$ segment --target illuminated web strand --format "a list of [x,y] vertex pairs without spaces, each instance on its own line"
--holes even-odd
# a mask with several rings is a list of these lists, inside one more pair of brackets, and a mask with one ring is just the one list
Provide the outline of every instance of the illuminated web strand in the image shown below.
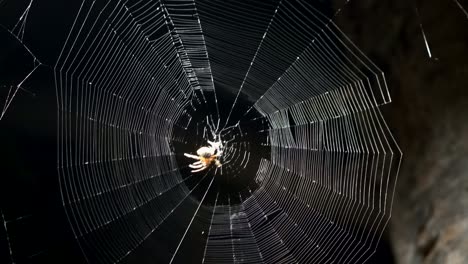
[[219,192],[217,192],[214,205],[213,204],[212,215],[210,221],[209,229],[208,233],[208,237],[205,245],[204,250],[202,261],[203,264],[205,262],[206,252],[208,245],[209,239],[211,236],[211,232],[213,224],[214,216],[216,212],[217,205],[219,194]]
[[[259,62],[252,74],[252,80],[246,83],[252,84],[246,92],[252,99],[256,100],[254,107],[258,108],[259,101],[267,101],[265,97],[272,93],[274,89],[278,89],[284,78],[290,75],[292,71],[297,71],[297,65],[302,61],[308,61],[309,54],[314,55],[314,49],[328,53],[326,56],[335,54],[335,60],[328,60],[332,63],[339,62],[343,59],[342,54],[356,60],[370,73],[375,75],[376,91],[382,97],[378,99],[379,104],[389,102],[390,100],[384,77],[379,75],[380,70],[337,28],[331,20],[326,18],[311,5],[302,1],[298,1],[303,8],[301,9],[285,1],[284,7],[278,14],[277,20],[288,24],[290,28],[297,28],[302,34],[289,34],[289,32],[281,27],[280,22],[273,23],[271,32],[265,42],[267,43],[271,42],[273,45],[264,45],[267,47],[259,55]],[[366,75],[354,65],[350,64],[354,72],[359,76],[358,79],[362,78]],[[277,41],[283,33],[289,36],[283,41]],[[286,54],[283,56],[274,56],[282,53]],[[286,20],[291,17],[295,19],[291,21]],[[328,67],[324,62],[321,66]],[[286,49],[291,52],[282,52]],[[253,109],[250,108],[246,111],[248,112]],[[309,23],[300,21],[309,21]],[[282,59],[274,59],[278,57]],[[344,57],[350,62],[348,58]]]
[[18,21],[15,25],[12,30],[12,32],[18,32],[15,34],[21,41],[22,42],[23,41],[26,24],[30,9],[32,5],[33,1],[34,0],[31,0],[23,13],[20,17]]
[[5,217],[3,211],[0,210],[0,213],[2,217],[2,222],[4,230],[6,237],[6,241],[8,248],[9,256],[11,263],[15,263],[14,259],[13,258],[13,251],[11,246],[10,237],[8,231],[7,222],[5,219]]
[[39,67],[43,65],[37,58],[29,48],[23,42],[24,36],[27,20],[31,6],[32,6],[33,0],[31,0],[25,10],[19,18],[16,24],[11,30],[6,28],[2,24],[0,27],[5,30],[15,38],[18,42],[29,54],[32,58],[33,62],[33,66],[31,70],[26,74],[24,78],[17,83],[10,86],[0,115],[0,120],[2,120],[11,104],[16,96],[18,91],[22,90],[27,92],[34,96],[35,94],[25,89],[23,85]]
[[280,0],[273,14],[271,19],[268,24],[256,51],[254,55],[246,73],[239,88],[233,103],[231,107],[224,127],[229,123],[229,120],[233,111],[238,100],[238,98],[241,93],[246,80],[249,74],[253,64],[254,64],[258,54],[262,47],[263,42],[265,38],[267,35],[272,23],[274,20],[279,8],[280,8],[282,1],[283,0]]
[[468,12],[461,4],[458,0],[453,0],[459,8],[465,15],[468,20]]
[[210,63],[206,48],[205,39],[202,30],[198,13],[196,7],[195,0],[182,1],[164,1],[164,5],[169,18],[175,33],[174,38],[181,44],[181,48],[178,51],[187,62],[182,65],[189,71],[188,78],[191,82],[194,82],[194,89],[199,89],[204,97],[204,91],[212,91],[214,94],[214,102],[218,119],[219,121],[219,109],[216,91],[214,86]]
[[172,263],[181,245],[185,238],[185,237],[193,222],[195,217],[200,209],[201,205],[202,206],[204,199],[205,201],[206,196],[210,189],[212,185],[215,178],[213,177],[202,198],[199,204],[186,229],[171,259],[170,263]]

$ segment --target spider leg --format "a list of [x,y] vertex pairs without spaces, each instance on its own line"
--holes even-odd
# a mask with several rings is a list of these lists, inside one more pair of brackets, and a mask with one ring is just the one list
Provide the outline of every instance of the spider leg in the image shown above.
[[193,173],[201,171],[206,169],[208,167],[202,167],[202,168],[195,170],[190,171]]
[[219,149],[219,148],[221,144],[220,142],[213,142],[208,140],[208,142],[211,146],[211,148],[218,149]]
[[199,156],[190,154],[184,153],[184,157],[185,155],[186,157],[199,160],[201,158]]
[[189,167],[194,169],[198,169],[204,167],[204,164],[197,164],[193,163],[195,164],[190,164]]

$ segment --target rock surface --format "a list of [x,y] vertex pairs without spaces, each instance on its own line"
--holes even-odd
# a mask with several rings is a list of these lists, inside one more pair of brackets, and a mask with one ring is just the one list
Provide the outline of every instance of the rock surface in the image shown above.
[[[385,72],[394,103],[383,107],[383,111],[404,153],[403,162],[395,195],[391,223],[388,231],[397,263],[468,263],[468,62],[468,17],[455,1],[423,1],[419,3],[404,0],[386,1],[361,0],[348,2],[336,1],[335,8],[343,7],[334,20],[350,39],[359,47]],[[426,38],[429,47],[426,47],[423,34]],[[465,11],[468,7],[465,0]]]

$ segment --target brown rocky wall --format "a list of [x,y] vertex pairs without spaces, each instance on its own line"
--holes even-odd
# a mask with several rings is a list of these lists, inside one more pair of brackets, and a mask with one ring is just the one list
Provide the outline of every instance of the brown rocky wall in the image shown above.
[[[392,217],[388,232],[397,263],[468,263],[468,18],[455,0],[424,1],[390,0],[383,1],[373,0],[353,0],[344,5],[341,0],[335,2],[335,8],[343,7],[334,20],[347,36],[385,72],[393,103],[382,108],[391,129],[394,133],[403,151],[403,162],[395,195]],[[430,59],[423,37],[424,30],[432,57]],[[468,2],[458,0],[460,4],[468,9]]]

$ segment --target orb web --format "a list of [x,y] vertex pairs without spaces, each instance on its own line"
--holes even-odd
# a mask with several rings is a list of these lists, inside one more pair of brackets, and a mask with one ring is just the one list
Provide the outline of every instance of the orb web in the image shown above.
[[[325,15],[322,7],[302,0],[289,0],[258,2],[197,0],[171,1],[91,1],[83,0],[54,69],[58,103],[58,167],[63,204],[76,239],[88,261],[92,263],[181,262],[198,258],[203,263],[362,263],[372,256],[390,217],[394,190],[402,154],[382,116],[379,107],[391,101],[383,72],[362,53],[332,21],[336,14]],[[190,172],[183,154],[206,144],[218,134],[226,145],[219,169],[214,167],[196,174]]]

